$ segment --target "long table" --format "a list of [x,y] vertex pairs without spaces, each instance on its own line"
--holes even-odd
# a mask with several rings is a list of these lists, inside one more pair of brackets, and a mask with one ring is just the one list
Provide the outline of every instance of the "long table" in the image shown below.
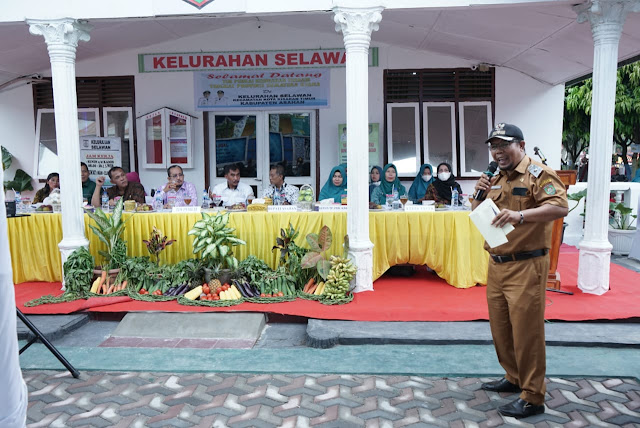
[[[451,285],[460,289],[487,283],[488,255],[483,249],[483,238],[469,219],[467,211],[439,212],[370,212],[370,237],[373,243],[373,279],[377,279],[391,266],[401,264],[427,265]],[[295,242],[308,248],[305,237],[307,233],[318,233],[323,225],[329,225],[333,234],[332,254],[342,254],[343,237],[346,233],[346,212],[295,212],[287,213],[242,212],[230,214],[230,226],[236,228],[237,236],[247,242],[246,246],[234,247],[236,257],[241,260],[252,254],[264,260],[272,267],[277,267],[279,253],[271,250],[280,231],[291,223],[301,233]],[[14,283],[41,281],[53,282],[61,280],[61,257],[57,245],[62,239],[61,214],[48,213],[8,219],[8,231]],[[145,213],[125,214],[126,225],[123,237],[127,242],[129,256],[149,255],[142,240],[148,238],[154,225],[166,235],[178,241],[167,248],[161,255],[163,262],[175,263],[194,256],[192,252],[192,238],[186,234],[195,222],[201,218],[199,214]],[[85,214],[85,233],[90,242],[90,250],[99,265],[103,261],[97,250],[106,249],[87,225],[93,221]]]

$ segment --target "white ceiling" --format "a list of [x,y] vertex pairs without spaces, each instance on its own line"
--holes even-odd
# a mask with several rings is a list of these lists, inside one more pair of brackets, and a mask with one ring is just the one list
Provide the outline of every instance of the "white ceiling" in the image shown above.
[[[514,69],[541,81],[553,84],[563,83],[591,72],[593,60],[593,43],[589,23],[579,24],[570,4],[542,5],[538,4],[446,9],[398,9],[384,11],[379,30],[372,35],[372,44],[383,43],[410,49],[436,53]],[[183,17],[92,21],[91,40],[78,46],[77,61],[93,58],[124,50],[139,49],[159,43],[208,32],[247,21],[256,21],[254,16],[230,17]],[[44,38],[30,34],[25,23],[0,24],[0,84],[21,76],[49,70],[49,61]],[[330,13],[323,13],[261,16],[259,20],[296,28],[335,34]],[[619,60],[640,56],[640,13],[630,13],[627,18],[619,48]]]

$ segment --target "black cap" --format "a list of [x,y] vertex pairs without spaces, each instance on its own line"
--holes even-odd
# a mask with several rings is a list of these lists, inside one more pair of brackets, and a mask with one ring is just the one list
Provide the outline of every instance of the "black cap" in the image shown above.
[[520,128],[514,125],[510,124],[503,123],[499,123],[492,129],[485,143],[489,143],[491,139],[496,138],[508,141],[512,141],[515,139],[522,141],[524,138],[523,134]]

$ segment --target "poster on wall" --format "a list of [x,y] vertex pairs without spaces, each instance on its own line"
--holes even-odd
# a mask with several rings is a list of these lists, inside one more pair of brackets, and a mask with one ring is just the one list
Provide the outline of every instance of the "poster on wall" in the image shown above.
[[108,171],[115,166],[121,166],[121,137],[80,137],[80,149],[81,161],[87,164],[91,179],[95,180],[99,176],[108,176]]
[[195,108],[200,111],[209,110],[234,110],[264,108],[329,108],[330,79],[330,69],[317,69],[299,70],[291,69],[289,70],[264,70],[248,72],[234,71],[194,72],[194,92]]
[[[378,165],[379,161],[379,123],[370,123],[368,127],[369,163],[370,168],[375,165]],[[338,159],[339,164],[347,162],[347,128],[346,124],[338,124],[338,148],[339,152]]]

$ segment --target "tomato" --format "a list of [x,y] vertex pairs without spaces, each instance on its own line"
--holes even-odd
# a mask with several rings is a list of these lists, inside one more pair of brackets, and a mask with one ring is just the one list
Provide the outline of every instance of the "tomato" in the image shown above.
[[224,284],[222,287],[223,292],[224,291],[227,291],[229,289],[229,285],[228,284]]
[[204,285],[203,286],[203,293],[206,294],[210,294],[210,287],[206,284]]
[[220,300],[220,297],[216,295],[212,297],[212,300]]
[[273,297],[272,294],[267,294],[266,297]]
[[277,297],[282,297],[284,296],[283,292],[278,292],[277,295]]
[[146,294],[148,293],[146,289],[143,288],[139,290],[139,294]]
[[266,297],[266,294],[265,293],[261,293],[260,296],[260,297],[264,297],[262,298]]

